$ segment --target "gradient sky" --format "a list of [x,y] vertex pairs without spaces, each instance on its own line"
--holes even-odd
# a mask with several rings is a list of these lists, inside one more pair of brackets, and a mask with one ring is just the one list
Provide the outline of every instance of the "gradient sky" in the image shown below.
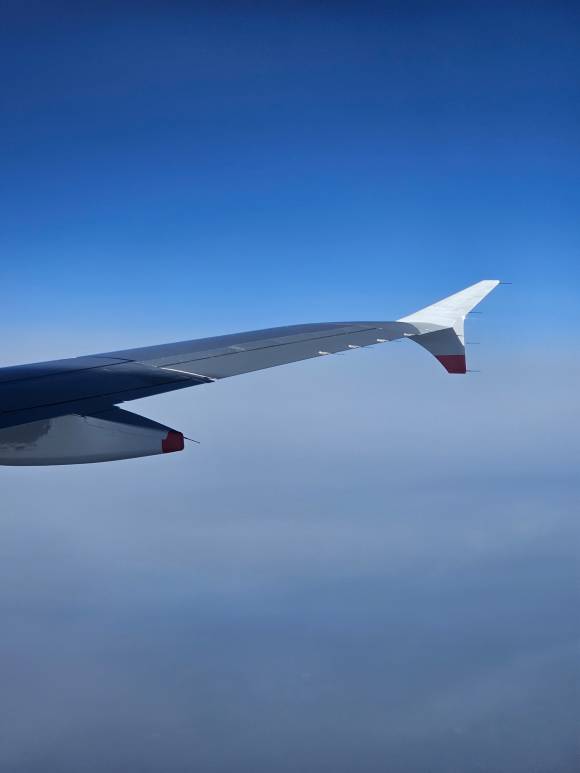
[[482,373],[450,378],[422,349],[403,344],[279,368],[132,404],[132,408],[201,440],[181,455],[85,467],[3,470],[0,527],[0,770],[5,773],[126,771],[435,773],[489,771],[572,773],[580,768],[579,388],[580,188],[580,13],[576,3],[240,2],[1,3],[0,250],[2,365],[283,324],[340,319],[394,319],[485,277],[514,282],[495,291],[468,326],[470,364]]

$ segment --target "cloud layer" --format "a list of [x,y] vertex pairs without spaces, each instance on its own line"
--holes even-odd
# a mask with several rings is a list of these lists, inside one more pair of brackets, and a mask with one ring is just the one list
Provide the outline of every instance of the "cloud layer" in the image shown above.
[[202,440],[179,455],[98,466],[55,469],[3,469],[0,591],[2,680],[0,766],[7,771],[187,770],[384,771],[386,762],[396,771],[572,770],[579,754],[575,724],[580,705],[574,685],[580,663],[578,615],[578,465],[580,454],[574,411],[580,371],[559,354],[541,367],[525,352],[518,362],[482,354],[483,373],[462,379],[448,376],[417,347],[395,346],[278,369],[131,405]]

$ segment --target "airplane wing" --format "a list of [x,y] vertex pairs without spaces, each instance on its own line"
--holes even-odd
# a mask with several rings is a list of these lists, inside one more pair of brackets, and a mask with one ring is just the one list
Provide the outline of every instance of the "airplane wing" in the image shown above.
[[0,464],[67,464],[129,458],[183,449],[182,433],[116,407],[127,401],[211,382],[231,376],[302,360],[338,353],[407,337],[415,341],[437,357],[449,373],[466,373],[463,325],[465,315],[498,285],[498,280],[485,280],[440,302],[399,320],[388,322],[347,322],[306,324],[268,329],[0,369]]

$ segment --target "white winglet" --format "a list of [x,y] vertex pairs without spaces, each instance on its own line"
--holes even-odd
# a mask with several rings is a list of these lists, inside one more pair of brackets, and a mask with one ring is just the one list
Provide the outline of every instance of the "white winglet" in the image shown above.
[[466,315],[486,297],[501,282],[497,280],[483,280],[438,302],[400,319],[397,321],[419,326],[423,324],[429,325],[429,330],[419,330],[417,334],[410,337],[434,355],[449,373],[466,373],[464,341],[464,322]]
[[466,315],[476,306],[499,284],[501,280],[483,280],[440,301],[403,318],[398,321],[412,323],[423,322],[439,325],[443,327],[453,327],[458,332],[457,328],[461,325]]

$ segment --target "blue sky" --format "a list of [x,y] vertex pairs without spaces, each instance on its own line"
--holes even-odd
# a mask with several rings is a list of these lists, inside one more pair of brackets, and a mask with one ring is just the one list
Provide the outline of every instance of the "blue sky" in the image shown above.
[[398,317],[485,277],[514,282],[495,291],[469,324],[470,364],[482,373],[450,378],[422,349],[404,343],[270,370],[135,403],[130,407],[202,441],[179,455],[85,467],[3,470],[0,527],[0,768],[10,773],[137,770],[156,771],[350,773],[499,770],[568,773],[578,767],[578,522],[580,445],[578,420],[579,152],[579,13],[574,3],[114,3],[6,3],[0,33],[2,140],[0,260],[2,362],[11,364],[303,321]]
[[64,348],[71,318],[106,337],[103,348],[177,336],[312,319],[395,317],[481,278],[497,277],[516,283],[509,307],[517,311],[508,323],[521,338],[545,329],[545,318],[557,312],[560,325],[577,321],[578,187],[577,13],[566,4],[504,4],[491,12],[481,4],[416,4],[280,3],[275,9],[252,3],[218,4],[145,4],[138,14],[132,4],[8,5],[2,43],[3,86],[2,271],[4,326],[24,330],[53,325]]

